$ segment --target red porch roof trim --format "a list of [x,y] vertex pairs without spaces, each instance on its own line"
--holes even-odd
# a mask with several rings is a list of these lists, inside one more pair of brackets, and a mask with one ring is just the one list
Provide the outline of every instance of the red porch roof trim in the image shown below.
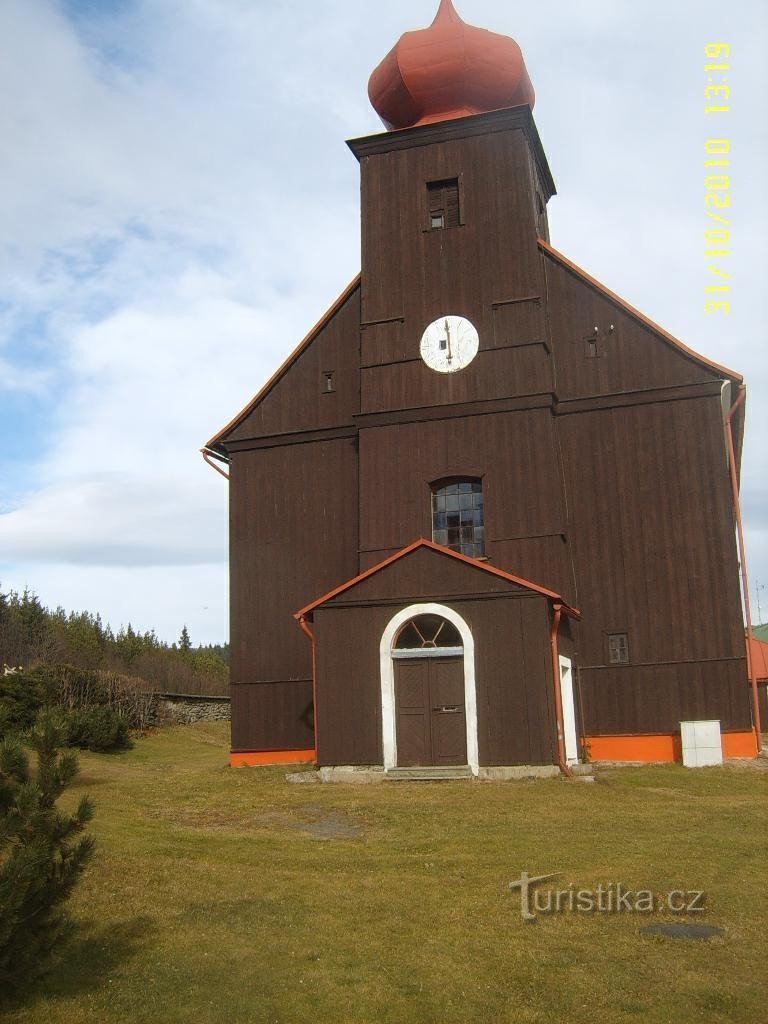
[[407,546],[351,579],[338,586],[304,607],[294,614],[294,618],[300,621],[311,617],[312,612],[318,607],[422,546],[446,556],[468,564],[474,568],[506,580],[524,588],[546,596],[554,602],[560,604],[564,613],[575,619],[581,619],[581,612],[565,603],[560,595],[549,589],[455,551],[425,538],[419,538]]
[[743,383],[743,376],[736,372],[707,358],[686,345],[629,303],[573,262],[543,239],[538,239],[538,246],[543,252],[599,292],[620,306],[622,310],[658,335],[665,341],[689,358],[710,369],[739,383]]
[[276,371],[243,409],[235,415],[233,419],[222,428],[205,444],[204,448],[210,448],[219,442],[245,418],[279,381],[290,367],[340,309],[360,284],[361,276],[359,272],[355,277],[289,355]]

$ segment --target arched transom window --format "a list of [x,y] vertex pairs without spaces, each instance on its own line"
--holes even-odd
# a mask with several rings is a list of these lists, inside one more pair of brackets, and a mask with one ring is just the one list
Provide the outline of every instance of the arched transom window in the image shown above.
[[477,557],[485,554],[484,535],[484,516],[482,486],[481,480],[476,478],[465,478],[438,482],[432,486],[432,535],[434,541],[471,557]]
[[452,648],[462,648],[462,639],[457,627],[446,619],[436,614],[423,614],[415,617],[403,625],[398,634],[394,646],[394,650],[422,650]]

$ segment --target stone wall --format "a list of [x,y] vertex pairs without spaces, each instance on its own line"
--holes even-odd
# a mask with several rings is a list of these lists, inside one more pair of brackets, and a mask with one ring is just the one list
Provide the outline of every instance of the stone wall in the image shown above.
[[188,724],[201,721],[231,720],[231,698],[222,696],[177,694],[157,693],[152,695],[152,708],[149,723],[154,726],[177,724]]

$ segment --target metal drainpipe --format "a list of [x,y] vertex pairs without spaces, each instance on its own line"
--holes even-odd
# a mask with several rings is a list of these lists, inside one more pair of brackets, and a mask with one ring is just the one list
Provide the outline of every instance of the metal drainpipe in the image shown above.
[[226,479],[229,480],[229,474],[219,467],[211,458],[206,449],[201,449],[200,451],[205,462],[213,468]]
[[313,702],[313,728],[315,753],[314,764],[317,765],[317,759],[318,713],[316,691],[316,674],[315,637],[308,625],[304,616],[299,616],[297,620],[302,630],[310,640],[312,647],[312,680]]
[[731,487],[734,514],[736,522],[741,570],[743,598],[746,622],[747,642],[747,666],[752,694],[753,717],[758,753],[761,747],[761,728],[757,679],[752,657],[751,645],[753,638],[748,582],[742,521],[741,516],[735,454],[731,424],[732,416],[745,399],[746,389],[743,384],[739,386],[736,399],[727,414],[725,422]]
[[562,709],[562,700],[560,686],[559,657],[557,636],[562,610],[562,605],[556,603],[553,607],[553,618],[550,635],[555,704],[558,762],[561,772],[567,777],[573,777],[573,773],[567,762],[565,755],[563,720]]

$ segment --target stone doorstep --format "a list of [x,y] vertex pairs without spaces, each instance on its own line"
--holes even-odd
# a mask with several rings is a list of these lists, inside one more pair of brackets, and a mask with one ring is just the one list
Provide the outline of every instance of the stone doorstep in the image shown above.
[[554,778],[561,774],[558,765],[543,765],[537,766],[523,765],[515,766],[481,766],[478,771],[478,778],[483,781],[510,781],[531,779]]
[[[481,781],[509,781],[559,777],[561,772],[557,765],[524,766],[481,766],[476,777],[468,766],[437,766],[393,768],[387,771],[381,766],[348,766],[326,766],[313,771],[287,774],[286,780],[293,783],[317,781],[325,783],[374,784],[386,781],[452,781],[477,779]],[[594,781],[591,764],[578,764],[572,766],[574,781],[585,782]]]
[[470,766],[418,766],[416,767],[401,767],[389,769],[385,774],[388,781],[428,781],[451,780],[465,780],[474,778]]
[[384,781],[385,775],[383,767],[379,766],[328,766],[318,768],[317,773],[320,782],[346,783],[353,784],[374,784]]

